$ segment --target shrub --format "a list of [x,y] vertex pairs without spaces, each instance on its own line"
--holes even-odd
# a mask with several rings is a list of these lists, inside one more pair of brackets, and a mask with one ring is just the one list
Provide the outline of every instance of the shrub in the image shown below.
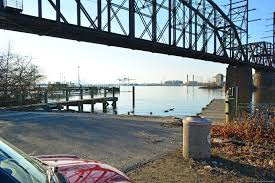
[[226,123],[222,125],[217,125],[213,127],[212,132],[213,138],[218,137],[227,139],[234,138],[244,141],[253,143],[262,144],[270,143],[275,145],[275,118],[273,113],[273,116],[268,116],[261,112],[258,112],[252,116],[250,116],[247,114],[243,114],[242,117],[237,118],[228,123]]

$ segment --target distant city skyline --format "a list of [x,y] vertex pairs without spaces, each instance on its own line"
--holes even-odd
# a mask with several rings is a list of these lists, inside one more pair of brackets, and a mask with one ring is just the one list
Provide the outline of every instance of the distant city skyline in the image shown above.
[[[33,57],[33,63],[39,66],[41,70],[47,77],[46,82],[50,81],[54,82],[63,80],[67,82],[78,82],[78,65],[80,68],[80,79],[82,83],[89,83],[93,84],[100,83],[119,83],[118,79],[124,76],[132,78],[138,83],[159,83],[166,80],[181,80],[185,82],[187,74],[197,76],[205,80],[211,79],[215,75],[220,73],[225,75],[227,65],[191,59],[133,50],[88,43],[74,41],[22,33],[3,30],[0,30],[1,41],[0,44],[0,50],[6,50],[10,41],[14,51],[20,54]],[[275,4],[274,0],[250,0],[250,8],[257,8],[257,11],[251,13],[250,19],[262,18],[262,21],[251,23],[250,26],[251,41],[262,41],[260,38],[264,36],[264,32],[272,28],[265,25],[273,23],[265,19],[272,18],[272,14],[275,10]],[[271,42],[273,39],[264,39]],[[221,0],[216,1],[221,2]]]

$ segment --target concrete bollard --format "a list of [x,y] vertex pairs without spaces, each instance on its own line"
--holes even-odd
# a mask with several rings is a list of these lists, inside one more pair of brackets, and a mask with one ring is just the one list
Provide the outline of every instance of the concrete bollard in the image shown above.
[[183,119],[183,157],[186,158],[192,158],[197,159],[210,158],[211,154],[211,123],[208,119],[200,117],[201,116],[192,116]]

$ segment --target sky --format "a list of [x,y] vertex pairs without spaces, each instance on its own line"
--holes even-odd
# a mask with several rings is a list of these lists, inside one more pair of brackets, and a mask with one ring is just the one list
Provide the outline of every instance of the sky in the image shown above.
[[[82,83],[98,84],[99,83],[118,83],[118,78],[127,77],[134,79],[138,83],[159,83],[166,80],[181,80],[186,81],[186,74],[195,75],[196,80],[203,81],[208,81],[214,75],[218,73],[225,74],[227,65],[210,62],[179,57],[121,48],[89,43],[35,35],[9,31],[5,30],[0,30],[0,34],[1,40],[0,45],[0,49],[5,50],[11,43],[13,51],[26,56],[32,56],[34,64],[38,65],[41,71],[46,77],[45,82],[65,81],[68,82],[77,82],[78,76],[78,65],[80,69],[80,78]],[[262,41],[261,37],[272,35],[264,32],[273,28],[264,26],[272,23],[272,21],[267,19],[272,18],[272,14],[275,10],[275,0],[250,0],[250,9],[254,8],[258,9],[250,13],[250,19],[262,18],[262,20],[250,24],[250,28],[251,42],[256,41]],[[31,9],[35,6],[30,0],[24,1],[24,7],[29,7],[26,11],[31,14],[34,12]],[[271,38],[264,41],[272,41]]]

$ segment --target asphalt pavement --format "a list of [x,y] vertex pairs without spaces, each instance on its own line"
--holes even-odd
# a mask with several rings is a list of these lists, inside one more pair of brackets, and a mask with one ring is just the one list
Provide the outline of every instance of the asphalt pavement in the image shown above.
[[51,154],[72,154],[80,156],[81,158],[97,160],[103,162],[108,163],[124,171],[130,170],[138,165],[154,159],[164,154],[175,150],[180,147],[182,137],[181,128],[164,128],[158,120],[153,120],[142,118],[121,117],[110,115],[94,115],[86,113],[54,113],[32,112],[14,112],[4,111],[0,113],[0,136],[13,144],[25,152],[32,155]]

